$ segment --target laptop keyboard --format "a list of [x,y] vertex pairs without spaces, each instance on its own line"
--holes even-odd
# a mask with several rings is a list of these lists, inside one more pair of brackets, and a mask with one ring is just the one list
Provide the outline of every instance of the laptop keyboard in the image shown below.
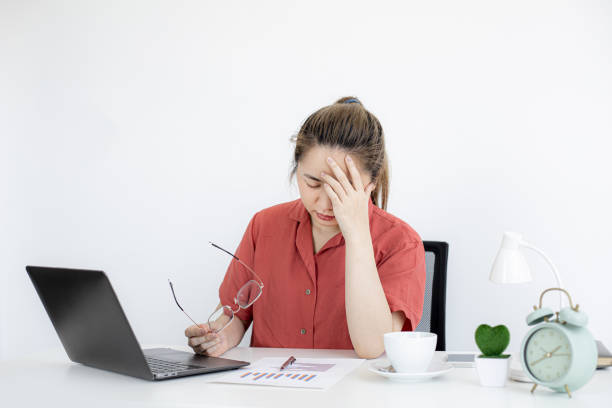
[[160,374],[172,372],[178,372],[183,371],[194,368],[202,368],[204,367],[194,366],[179,363],[162,360],[148,356],[144,356],[151,370],[155,374]]

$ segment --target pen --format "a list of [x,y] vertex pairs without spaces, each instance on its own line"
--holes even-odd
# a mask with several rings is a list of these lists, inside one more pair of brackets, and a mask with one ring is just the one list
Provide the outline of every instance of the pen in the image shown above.
[[280,370],[282,370],[284,369],[295,362],[297,360],[292,356],[290,356],[288,360],[283,363],[280,368]]

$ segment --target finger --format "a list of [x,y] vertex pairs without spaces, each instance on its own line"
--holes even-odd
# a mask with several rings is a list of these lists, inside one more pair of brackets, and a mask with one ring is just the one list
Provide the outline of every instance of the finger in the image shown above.
[[202,336],[209,332],[204,327],[192,325],[185,330],[185,336],[187,337]]
[[376,184],[374,183],[370,183],[368,186],[367,190],[367,194],[370,195],[376,188]]
[[355,189],[349,180],[344,172],[332,158],[328,156],[327,161],[329,166],[334,174],[336,178],[344,188],[347,194]]
[[205,342],[219,341],[222,338],[216,333],[210,333],[210,334],[203,336]]
[[196,347],[207,341],[203,336],[201,337],[190,337],[188,341],[188,345],[192,347]]
[[191,346],[195,346],[200,345],[204,343],[212,341],[218,338],[217,334],[212,333],[214,334],[208,334],[203,336],[195,337],[190,337],[187,343]]
[[328,196],[329,196],[333,206],[338,206],[341,202],[338,196],[329,184],[325,183],[324,185],[323,183],[323,187]]
[[335,179],[329,175],[323,172],[322,171],[321,176],[321,177],[326,183],[330,185],[336,194],[339,198],[345,198],[347,194],[347,193],[340,183]]
[[217,345],[220,343],[220,339],[216,338],[218,339],[214,339],[201,344],[200,345],[201,348],[208,351],[208,350]]
[[222,344],[220,343],[216,343],[218,344],[210,345],[211,346],[207,347],[204,345],[200,345],[195,347],[194,350],[198,354],[210,356],[216,354],[214,353],[222,354],[218,352],[223,350]]
[[223,347],[222,349],[221,345],[216,345],[207,350],[206,353],[209,356],[213,357],[217,357],[223,354]]
[[345,159],[347,164],[348,169],[352,179],[352,183],[356,191],[363,191],[364,188],[360,173],[359,172],[354,162],[350,156],[346,155]]

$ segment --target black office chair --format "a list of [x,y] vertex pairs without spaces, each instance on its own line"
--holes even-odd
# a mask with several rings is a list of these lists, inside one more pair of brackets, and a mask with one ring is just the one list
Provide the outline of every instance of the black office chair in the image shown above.
[[426,332],[431,332],[437,334],[437,351],[445,351],[445,310],[446,288],[447,266],[449,244],[445,242],[435,241],[423,241],[425,251],[426,271],[426,284],[422,317],[415,331]]

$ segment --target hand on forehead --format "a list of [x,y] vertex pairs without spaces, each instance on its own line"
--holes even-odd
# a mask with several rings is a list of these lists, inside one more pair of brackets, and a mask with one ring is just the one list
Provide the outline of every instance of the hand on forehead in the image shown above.
[[[316,146],[310,149],[303,157],[299,165],[303,171],[318,178],[322,171],[335,178],[333,171],[327,161],[328,156],[332,158],[340,169],[344,172],[348,179],[351,180],[352,178],[346,162],[346,157],[348,153],[344,150],[336,148]],[[365,186],[370,180],[369,175],[364,170],[359,158],[349,154],[358,169]]]

